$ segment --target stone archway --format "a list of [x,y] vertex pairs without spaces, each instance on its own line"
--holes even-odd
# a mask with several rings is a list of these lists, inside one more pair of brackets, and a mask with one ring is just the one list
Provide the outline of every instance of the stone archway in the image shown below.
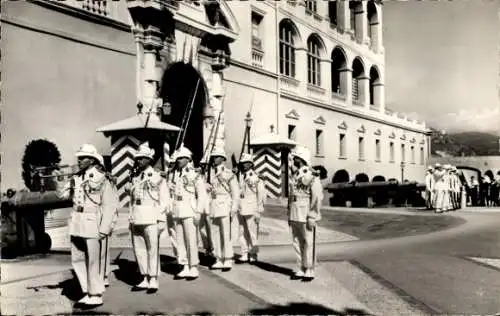
[[[182,126],[184,120],[188,121],[184,139],[182,143],[193,152],[193,162],[197,165],[202,158],[205,149],[204,138],[204,115],[208,101],[208,90],[204,79],[192,65],[179,62],[170,65],[163,74],[161,81],[160,97],[171,104],[171,110],[170,114],[161,116],[162,121],[178,126]],[[170,149],[175,147],[176,138],[169,140]]]

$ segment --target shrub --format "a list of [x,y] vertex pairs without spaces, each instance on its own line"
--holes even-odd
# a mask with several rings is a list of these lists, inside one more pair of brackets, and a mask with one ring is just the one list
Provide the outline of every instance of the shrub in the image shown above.
[[22,177],[27,188],[31,191],[40,191],[40,185],[39,178],[34,180],[33,168],[45,166],[52,166],[60,163],[61,159],[59,150],[55,144],[45,139],[37,139],[29,142],[26,147],[24,153],[22,160]]

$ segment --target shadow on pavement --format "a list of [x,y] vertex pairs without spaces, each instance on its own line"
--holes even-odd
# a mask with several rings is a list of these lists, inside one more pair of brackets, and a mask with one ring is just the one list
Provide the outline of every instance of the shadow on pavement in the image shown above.
[[343,315],[373,315],[366,311],[358,309],[347,308],[341,311],[336,311],[318,304],[302,303],[291,303],[287,305],[271,305],[268,307],[256,309],[249,310],[247,314],[256,315],[299,315]]
[[73,277],[60,282],[56,284],[48,285],[43,285],[26,288],[31,289],[37,292],[41,289],[62,289],[61,294],[67,298],[72,301],[76,301],[80,299],[83,295],[81,288],[74,272],[72,271]]
[[293,270],[288,268],[281,267],[276,265],[264,262],[258,261],[252,263],[252,265],[253,265],[265,271],[282,274],[287,276],[291,276],[293,274]]

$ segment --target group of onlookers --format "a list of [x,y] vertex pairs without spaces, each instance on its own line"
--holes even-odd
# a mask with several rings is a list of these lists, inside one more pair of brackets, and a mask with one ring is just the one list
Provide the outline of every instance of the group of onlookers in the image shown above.
[[437,163],[433,166],[428,167],[426,178],[426,203],[427,209],[435,210],[438,213],[464,208],[468,205],[475,206],[500,206],[500,170],[497,174],[497,178],[495,179],[492,172],[488,171],[481,178],[479,182],[473,175],[468,182],[463,172],[454,166],[448,164],[442,165]]
[[488,171],[479,179],[475,179],[477,178],[471,175],[470,182],[467,187],[468,202],[472,206],[500,206],[500,171],[498,171],[495,179],[492,171]]

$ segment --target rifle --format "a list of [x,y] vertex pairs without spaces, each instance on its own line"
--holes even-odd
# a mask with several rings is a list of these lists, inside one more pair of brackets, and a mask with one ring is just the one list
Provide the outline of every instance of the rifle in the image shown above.
[[[238,161],[237,163],[236,158],[234,154],[234,152],[231,156],[232,167],[233,171],[236,175],[238,180],[239,180],[239,172],[240,174],[239,170]],[[236,172],[235,170],[236,168]]]

